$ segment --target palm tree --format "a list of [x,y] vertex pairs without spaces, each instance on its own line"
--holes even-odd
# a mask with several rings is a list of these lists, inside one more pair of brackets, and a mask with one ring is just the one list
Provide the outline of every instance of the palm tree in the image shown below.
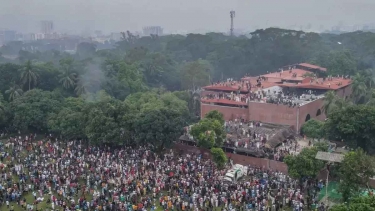
[[77,83],[74,92],[75,90],[76,95],[80,96],[80,95],[88,93],[87,92],[87,84],[82,81],[84,80],[80,79],[79,79]]
[[76,85],[77,75],[74,71],[73,73],[74,68],[73,65],[74,60],[72,59],[65,59],[60,61],[61,72],[58,77],[59,79],[59,83],[61,83],[64,88],[67,89],[73,88]]
[[13,84],[9,89],[4,92],[9,95],[9,100],[11,101],[20,96],[23,94],[23,91],[17,84],[13,83]]
[[22,80],[23,84],[27,84],[28,82],[28,90],[32,89],[31,88],[31,84],[36,85],[37,81],[39,77],[39,76],[35,70],[31,61],[29,59],[21,70],[22,71],[21,76],[21,82]]
[[368,102],[367,100],[366,105],[375,106],[375,89],[370,89],[372,90],[367,93],[369,93],[368,96]]
[[324,100],[323,108],[322,109],[326,116],[328,116],[328,114],[332,111],[335,104],[335,102],[337,98],[337,97],[334,91],[329,91],[325,93]]
[[72,71],[71,73],[69,69],[64,69],[59,75],[59,81],[65,89],[69,89],[74,87],[76,83],[77,74],[73,72]]
[[375,69],[366,69],[364,72],[365,81],[367,86],[371,89],[372,89],[375,83]]
[[354,77],[352,83],[352,97],[351,97],[354,102],[354,103],[358,103],[364,97],[365,97],[368,90],[366,83],[366,78],[363,74],[357,73]]

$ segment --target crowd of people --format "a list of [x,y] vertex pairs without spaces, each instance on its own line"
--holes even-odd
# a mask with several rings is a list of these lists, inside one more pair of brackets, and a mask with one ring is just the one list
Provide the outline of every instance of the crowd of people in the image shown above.
[[[276,130],[278,129],[267,128],[263,127],[263,122],[256,122],[252,121],[246,122],[240,119],[237,119],[233,121],[225,121],[225,129],[228,137],[225,143],[225,147],[245,148],[254,151],[261,151],[265,152],[267,147],[267,142],[278,132],[283,129]],[[302,150],[302,146],[300,146],[296,140],[292,139],[286,139],[279,144],[275,149],[269,150],[275,160],[282,161],[285,156],[290,155],[296,155]]]
[[[272,211],[290,209],[297,211],[303,210],[317,203],[317,194],[320,188],[318,181],[312,180],[307,180],[302,183],[292,179],[282,173],[248,166],[248,170],[246,178],[233,184],[224,182],[221,178],[230,167],[230,163],[223,169],[217,169],[214,163],[196,154],[184,154],[171,150],[159,155],[143,147],[132,148],[128,147],[121,148],[104,146],[91,146],[81,141],[59,141],[50,134],[40,138],[33,134],[23,137],[14,137],[2,142],[0,149],[0,201],[2,210],[62,210],[66,211],[77,210],[108,210],[112,211],[143,210],[243,210]],[[325,207],[319,204],[321,210]]]

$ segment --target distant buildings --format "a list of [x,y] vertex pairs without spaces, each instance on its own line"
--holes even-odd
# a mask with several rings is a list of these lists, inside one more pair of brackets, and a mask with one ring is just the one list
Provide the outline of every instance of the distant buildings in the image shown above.
[[116,41],[120,41],[122,37],[121,33],[117,32],[119,33],[111,33],[110,38],[112,40]]
[[42,21],[41,24],[41,33],[46,34],[51,34],[53,33],[54,25],[52,21]]
[[163,28],[162,28],[159,26],[147,26],[149,27],[144,27],[143,30],[143,36],[150,36],[152,33],[152,35],[156,35],[160,36],[163,35]]
[[11,41],[15,41],[17,37],[16,36],[17,32],[12,30],[0,30],[0,44],[2,45],[6,43]]

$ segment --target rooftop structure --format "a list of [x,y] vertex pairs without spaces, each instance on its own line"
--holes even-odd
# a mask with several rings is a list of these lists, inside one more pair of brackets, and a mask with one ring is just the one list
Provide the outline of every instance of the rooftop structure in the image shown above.
[[[215,110],[226,110],[224,116],[227,120],[235,118],[242,118],[246,120],[264,121],[268,123],[294,125],[298,131],[305,120],[319,116],[319,119],[324,120],[324,115],[320,116],[322,113],[323,99],[326,92],[331,90],[336,92],[339,96],[345,97],[351,94],[351,79],[347,76],[334,76],[318,77],[325,74],[328,69],[307,63],[299,63],[301,64],[289,65],[281,68],[276,72],[266,74],[257,76],[246,76],[238,81],[231,79],[225,81],[214,83],[203,88],[201,95],[201,113],[202,117],[207,111],[214,110],[215,105],[222,107]],[[298,120],[300,116],[299,108],[307,105],[310,104],[308,109],[303,108],[303,115],[310,114],[306,118],[299,121],[290,119],[289,115],[295,115]],[[272,109],[271,114],[260,113],[259,106],[262,107]],[[285,121],[280,121],[280,119],[288,119]],[[231,111],[224,107],[232,108]]]
[[[285,147],[287,144],[285,141],[289,139],[294,140],[296,135],[294,130],[289,126],[255,122],[242,122],[238,121],[225,121],[225,129],[227,133],[226,139],[223,145],[225,151],[240,154],[253,156],[258,157],[266,157],[274,153],[275,153],[275,149],[282,145],[283,142]],[[186,133],[179,139],[184,143],[196,145],[194,137],[190,135],[191,126],[185,127]],[[297,150],[295,147],[293,150]]]

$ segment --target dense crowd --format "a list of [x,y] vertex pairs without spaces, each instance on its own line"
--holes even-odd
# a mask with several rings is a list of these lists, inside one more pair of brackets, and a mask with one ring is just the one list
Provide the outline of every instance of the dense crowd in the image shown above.
[[278,146],[273,149],[267,148],[267,142],[279,131],[275,129],[275,130],[263,127],[263,123],[261,122],[252,121],[246,122],[242,119],[236,119],[233,121],[225,121],[225,129],[228,137],[224,144],[227,147],[231,147],[248,149],[254,151],[263,151],[261,152],[269,151],[270,154],[272,154],[275,160],[282,160],[285,156],[290,155],[297,155],[302,150],[302,146],[300,146],[296,140],[291,139],[287,139],[281,142]]
[[[12,137],[1,146],[0,183],[0,198],[1,206],[9,210],[22,207],[22,210],[109,210],[113,211],[134,210],[244,210],[272,211],[283,210],[288,207],[296,211],[305,210],[317,201],[317,194],[321,187],[318,181],[312,180],[307,180],[302,183],[292,179],[283,173],[249,166],[244,179],[232,184],[223,181],[222,177],[230,166],[229,162],[225,169],[217,169],[214,163],[210,160],[203,159],[201,155],[189,154],[181,154],[171,150],[159,155],[152,152],[144,147],[133,148],[127,147],[120,148],[91,146],[79,141],[60,141],[49,135],[38,141],[36,135],[31,135],[24,137]],[[32,194],[32,200],[26,200],[25,196]]]

